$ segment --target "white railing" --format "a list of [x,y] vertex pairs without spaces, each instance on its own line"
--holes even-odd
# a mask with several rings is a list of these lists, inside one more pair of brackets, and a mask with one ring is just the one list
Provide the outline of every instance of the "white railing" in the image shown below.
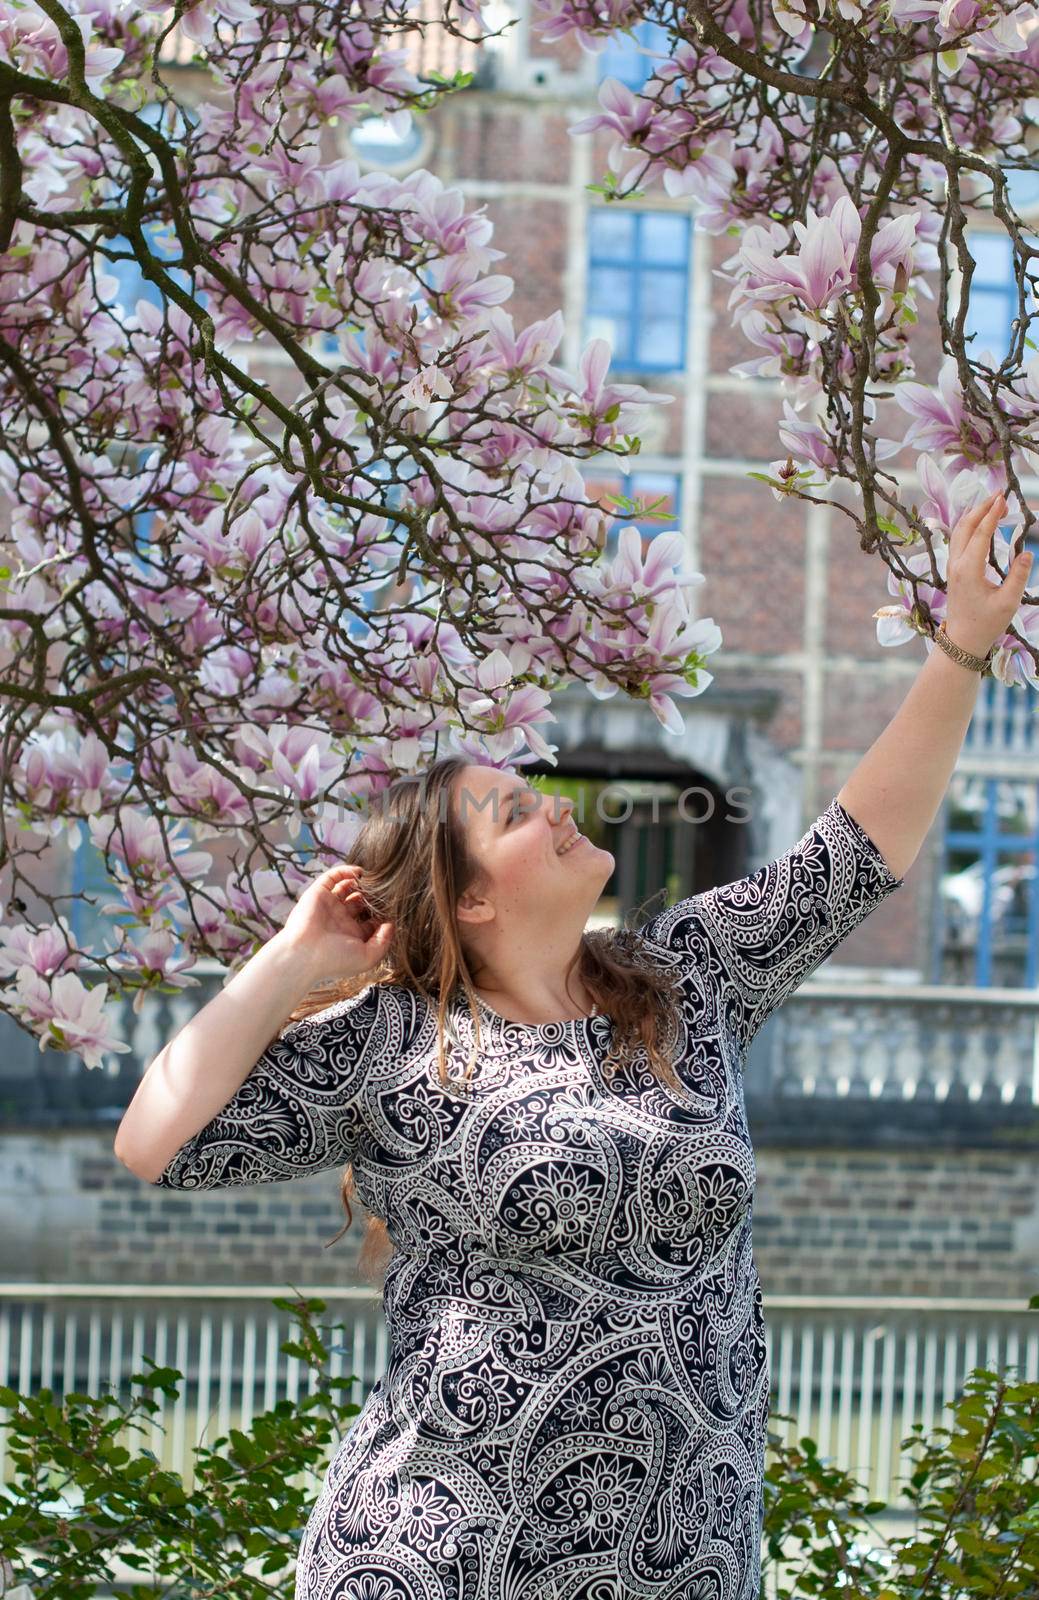
[[[772,1383],[771,1431],[790,1444],[807,1435],[816,1440],[821,1456],[853,1473],[869,1498],[887,1502],[889,1511],[870,1520],[882,1539],[914,1532],[912,1507],[899,1488],[913,1461],[900,1447],[917,1421],[927,1434],[952,1422],[946,1405],[960,1394],[967,1376],[977,1365],[1039,1381],[1039,1320],[1018,1301],[786,1297],[765,1299],[766,1334]],[[130,1448],[149,1446],[159,1460],[193,1482],[192,1445],[200,1440],[210,1443],[233,1426],[247,1428],[254,1415],[284,1398],[298,1398],[306,1370],[298,1358],[282,1354],[278,1346],[296,1329],[295,1321],[270,1303],[276,1298],[295,1298],[294,1288],[48,1284],[0,1283],[0,1381],[23,1393],[116,1392],[129,1399],[129,1375],[144,1369],[144,1354],[187,1375],[175,1402],[155,1391],[159,1406],[148,1438],[137,1434]],[[331,1286],[298,1291],[327,1302],[317,1322],[345,1324],[346,1342],[331,1352],[331,1372],[358,1376],[349,1398],[359,1405],[386,1367],[389,1339],[378,1293],[366,1287]],[[762,1591],[772,1600],[798,1565],[799,1543],[787,1540],[780,1561],[768,1565]],[[0,1428],[0,1482],[10,1476]],[[134,1574],[116,1563],[116,1578],[132,1582]]]
[[[46,1285],[11,1282],[0,1286],[0,1381],[22,1393],[115,1393],[130,1398],[129,1374],[143,1370],[145,1354],[186,1374],[176,1402],[159,1395],[149,1448],[191,1482],[194,1442],[211,1442],[232,1425],[247,1429],[253,1416],[283,1398],[296,1399],[308,1373],[299,1359],[279,1352],[297,1324],[270,1302],[295,1295],[284,1287]],[[765,1298],[766,1330],[772,1385],[772,1430],[791,1443],[807,1434],[817,1441],[821,1456],[833,1459],[868,1486],[869,1497],[906,1507],[898,1481],[911,1470],[899,1447],[916,1421],[928,1432],[951,1419],[944,1406],[959,1394],[972,1368],[1015,1369],[1026,1381],[1039,1381],[1039,1319],[1020,1301],[785,1297]],[[389,1339],[378,1293],[369,1288],[333,1286],[300,1291],[327,1301],[319,1323],[344,1323],[348,1337],[330,1356],[334,1376],[356,1375],[349,1399],[360,1405],[387,1364]],[[0,1478],[8,1468],[0,1437]],[[780,1413],[795,1416],[794,1424],[776,1421]]]
[[873,983],[822,976],[802,986],[776,1011],[752,1043],[748,1064],[748,1093],[828,1103],[864,1100],[901,1105],[973,1105],[997,1115],[1012,1106],[1021,1109],[1039,1105],[1039,994],[1035,991]]
[[1010,688],[992,677],[983,681],[977,703],[965,736],[964,749],[968,755],[983,752],[1001,756],[1035,756],[1039,751],[1034,718],[1034,708],[1029,696],[1019,688]]

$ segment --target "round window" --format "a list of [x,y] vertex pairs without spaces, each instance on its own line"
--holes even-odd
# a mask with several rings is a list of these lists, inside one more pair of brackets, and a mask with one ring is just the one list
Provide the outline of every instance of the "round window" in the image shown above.
[[416,161],[425,146],[425,134],[415,118],[407,110],[386,116],[376,115],[370,116],[349,130],[348,138],[354,153],[366,165],[376,167],[395,167],[408,165]]

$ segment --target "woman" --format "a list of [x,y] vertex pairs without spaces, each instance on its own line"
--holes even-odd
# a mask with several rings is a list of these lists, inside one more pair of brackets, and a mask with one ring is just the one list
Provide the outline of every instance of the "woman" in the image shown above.
[[166,1046],[146,1073],[117,1134],[116,1155],[140,1176],[165,1187],[198,1188],[279,1180],[349,1162],[344,1195],[358,1192],[393,1253],[383,1293],[392,1346],[387,1368],[337,1450],[301,1543],[297,1600],[339,1600],[367,1594],[413,1600],[753,1600],[758,1595],[769,1377],[751,1225],[755,1172],[740,1070],[761,1023],[904,878],[935,817],[969,722],[984,657],[1019,607],[1029,561],[993,586],[984,565],[1003,501],[995,496],[959,522],[951,540],[947,621],[952,651],[934,650],[894,719],[799,843],[757,872],[661,911],[640,933],[584,930],[612,868],[612,855],[579,836],[566,799],[550,810],[515,773],[449,759],[397,784],[358,834],[354,862],[327,870],[305,891],[279,934]]

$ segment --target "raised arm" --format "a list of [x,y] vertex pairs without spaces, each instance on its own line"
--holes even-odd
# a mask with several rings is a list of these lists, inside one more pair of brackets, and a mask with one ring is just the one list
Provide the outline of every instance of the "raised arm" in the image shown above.
[[[767,1018],[888,894],[902,886],[940,807],[975,704],[980,676],[934,647],[898,713],[866,753],[835,798],[790,850],[746,877],[682,901],[654,917],[642,931],[643,936],[693,958],[706,989],[714,989],[744,1046]],[[1021,601],[1030,566],[1028,557],[1019,557],[1001,583],[989,572],[988,556],[995,527],[1007,504],[996,494],[960,519],[949,541],[947,631],[955,645],[983,657],[1006,630]]]
[[[914,862],[939,811],[958,758],[976,702],[981,675],[949,657],[939,646],[931,644],[927,659],[895,716],[867,751],[836,796],[871,835],[896,873],[904,874]],[[996,494],[960,519],[949,541],[946,633],[953,643],[982,658],[1005,632],[1019,606],[1030,571],[1030,555],[1019,555],[1001,584],[987,563],[995,527],[1007,509],[1005,499]]]
[[889,894],[903,885],[859,822],[834,798],[793,847],[747,876],[680,901],[652,918],[641,931],[642,936],[691,958],[706,993],[716,995],[718,1005],[744,1049],[773,1010],[798,987]]
[[[252,1139],[258,1151],[270,1140],[285,1142],[287,1122],[295,1120],[298,1163],[307,1166],[322,1160],[321,1138],[292,1099],[299,1099],[298,1075],[314,1074],[301,1055],[318,1048],[317,1022],[297,1022],[284,1040],[275,1039],[291,1012],[314,985],[331,973],[357,976],[384,958],[391,925],[384,922],[367,934],[362,927],[363,898],[357,887],[357,868],[345,865],[330,869],[308,886],[281,931],[268,941],[240,972],[167,1043],[145,1073],[116,1133],[114,1150],[122,1164],[149,1182],[172,1181],[171,1161],[193,1141],[210,1142],[222,1132],[214,1123],[222,1113],[237,1124],[240,1150]],[[374,1017],[357,1010],[362,995],[344,1004],[355,1013],[353,1030],[340,1019],[334,1026],[341,1069],[347,1034]],[[225,1182],[264,1181],[262,1157],[246,1164],[239,1170],[253,1175],[216,1179]],[[326,1061],[326,1077],[334,1063]]]
[[227,1105],[297,1004],[319,979],[305,950],[286,942],[279,933],[266,943],[244,968],[167,1043],[145,1072],[117,1130],[114,1147],[117,1158],[138,1176],[153,1182],[165,1168],[171,1156]]

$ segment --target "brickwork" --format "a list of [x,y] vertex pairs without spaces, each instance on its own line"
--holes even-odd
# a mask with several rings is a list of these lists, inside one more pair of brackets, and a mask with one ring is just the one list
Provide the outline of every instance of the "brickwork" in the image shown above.
[[[755,1255],[767,1296],[790,1293],[1025,1298],[1039,1288],[1039,1199],[1031,1151],[783,1149],[770,1145],[767,1125],[750,1113],[758,1176],[754,1218]],[[283,1284],[358,1283],[357,1259],[367,1218],[356,1206],[352,1228],[332,1247],[322,1248],[342,1224],[336,1171],[288,1183],[189,1194],[156,1189],[130,1175],[113,1156],[108,1131],[63,1132],[6,1136],[0,1145],[0,1275],[4,1280],[115,1283]]]
[[758,1175],[754,1219],[755,1255],[766,1294],[848,1294],[1020,1299],[1022,1308],[1039,1287],[1039,1193],[1036,1188],[1034,1156],[1027,1152],[1000,1154],[966,1151],[914,1152],[788,1151],[762,1147],[763,1134],[755,1129]]
[[5,1135],[0,1144],[0,1274],[5,1279],[55,1281],[247,1284],[251,1283],[357,1281],[356,1264],[366,1218],[355,1205],[353,1227],[334,1245],[324,1248],[346,1219],[340,1203],[338,1174],[332,1170],[288,1183],[194,1193],[161,1190],[135,1177],[113,1156],[111,1131],[65,1131]]
[[[894,651],[877,646],[872,612],[888,600],[884,565],[859,551],[853,523],[839,512],[780,502],[746,474],[784,453],[775,428],[783,409],[776,379],[734,380],[729,368],[762,354],[729,321],[730,284],[716,274],[736,242],[693,234],[693,279],[702,309],[688,332],[686,374],[627,374],[614,362],[616,377],[675,397],[642,425],[643,452],[626,465],[681,472],[686,497],[682,527],[707,582],[692,595],[693,609],[719,623],[724,645],[709,664],[718,689],[766,689],[778,695],[773,712],[755,714],[753,732],[776,760],[800,771],[804,823],[820,812],[903,700],[925,653],[919,641]],[[759,1171],[754,1240],[765,1293],[922,1294],[1028,1297],[1039,1274],[1039,1217],[1033,1152],[956,1149],[783,1149],[751,1118]],[[366,1220],[358,1207],[353,1226],[334,1247],[324,1248],[343,1220],[335,1171],[287,1184],[189,1195],[156,1190],[127,1173],[112,1154],[113,1127],[7,1132],[0,1139],[0,1273],[6,1279],[111,1283],[353,1283]],[[584,244],[572,220],[602,201],[584,186],[604,179],[615,134],[601,130],[582,151],[566,131],[571,122],[597,108],[597,97],[565,102],[470,92],[449,100],[426,119],[433,139],[421,162],[448,184],[463,183],[467,210],[484,208],[495,229],[489,245],[506,253],[489,268],[514,278],[515,292],[505,306],[517,330],[562,308],[569,322],[556,362],[575,365],[583,347]],[[845,941],[833,964],[909,974],[926,971],[939,828],[937,824],[901,890]],[[250,363],[285,399],[299,393],[299,378],[256,348]],[[937,371],[937,355],[916,329],[913,341],[923,382]],[[578,64],[582,52],[572,39],[557,52],[535,44],[535,53]],[[892,402],[881,416],[881,434],[905,427],[905,416]],[[657,187],[637,204],[681,210]],[[713,689],[681,706],[711,712]],[[857,511],[855,497],[838,486],[831,493]]]
[[802,650],[804,621],[804,511],[792,502],[774,500],[766,487],[752,481],[712,476],[706,487],[700,521],[701,565],[706,581],[697,593],[700,612],[713,616],[724,634],[719,657],[727,649],[768,657]]

